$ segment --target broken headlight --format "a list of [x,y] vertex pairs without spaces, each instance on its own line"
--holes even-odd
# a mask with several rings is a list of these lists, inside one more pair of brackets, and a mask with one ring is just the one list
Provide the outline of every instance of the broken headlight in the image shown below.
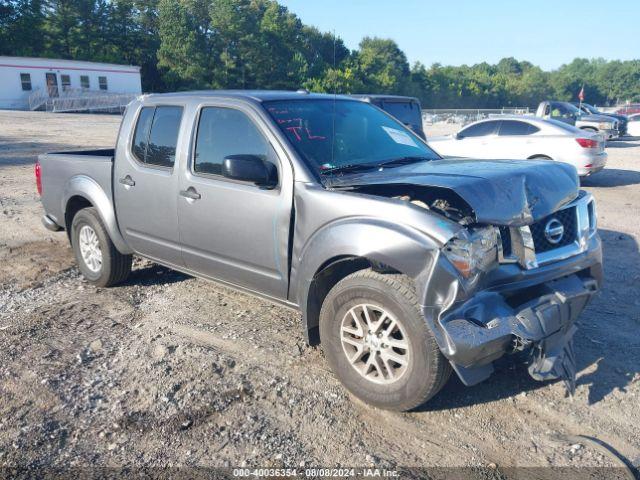
[[445,245],[442,250],[447,259],[451,262],[464,278],[468,279],[472,279],[481,272],[485,272],[491,269],[497,262],[497,246],[498,236],[496,227],[485,227],[470,231],[464,230]]

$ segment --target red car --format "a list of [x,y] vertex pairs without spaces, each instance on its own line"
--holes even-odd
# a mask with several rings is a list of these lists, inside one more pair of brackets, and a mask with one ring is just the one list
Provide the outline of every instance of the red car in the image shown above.
[[622,107],[615,112],[616,114],[629,115],[637,113],[640,113],[640,103],[633,103]]

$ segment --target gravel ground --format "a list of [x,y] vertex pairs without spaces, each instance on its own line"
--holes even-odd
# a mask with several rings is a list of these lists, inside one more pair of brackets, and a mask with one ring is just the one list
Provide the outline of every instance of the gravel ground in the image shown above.
[[[117,116],[0,112],[0,478],[24,469],[75,468],[206,467],[306,467],[310,466],[465,467],[485,478],[504,478],[512,467],[541,467],[538,477],[546,477],[549,467],[615,467],[621,461],[582,436],[591,437],[637,467],[640,463],[640,297],[638,287],[640,279],[640,138],[610,143],[608,168],[583,183],[597,197],[599,225],[605,248],[605,287],[584,313],[576,343],[579,367],[577,392],[573,399],[565,397],[563,384],[531,381],[523,367],[505,360],[490,380],[468,389],[455,378],[429,403],[415,412],[400,414],[373,409],[348,396],[330,372],[320,350],[304,345],[298,314],[217,285],[136,259],[131,280],[116,288],[100,289],[87,284],[79,275],[64,233],[51,233],[40,225],[41,208],[33,181],[34,156],[49,150],[112,146],[121,120]],[[452,131],[452,126],[427,126],[427,135]],[[627,478],[624,469],[609,470],[607,474]],[[597,471],[582,469],[583,479]]]

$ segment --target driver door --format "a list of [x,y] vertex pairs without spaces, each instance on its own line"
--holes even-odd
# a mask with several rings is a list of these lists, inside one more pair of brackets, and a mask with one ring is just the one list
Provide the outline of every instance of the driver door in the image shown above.
[[461,130],[451,143],[451,153],[447,156],[456,156],[472,158],[491,158],[493,149],[495,149],[495,142],[497,139],[497,131],[498,121],[490,120],[473,124]]
[[[178,217],[183,256],[187,268],[204,276],[219,280],[279,299],[286,299],[288,286],[288,261],[289,233],[292,205],[293,178],[291,168],[282,151],[262,119],[248,107],[244,108],[222,104],[209,104],[202,107],[198,114],[190,161],[180,178],[180,193],[178,197]],[[224,157],[243,154],[256,155],[277,166],[279,183],[275,188],[268,189],[221,176]]]

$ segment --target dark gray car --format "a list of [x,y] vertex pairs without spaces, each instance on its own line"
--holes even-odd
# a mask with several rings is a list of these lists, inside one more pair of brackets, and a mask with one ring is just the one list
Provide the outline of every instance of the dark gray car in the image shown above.
[[539,380],[563,378],[571,390],[575,383],[575,361],[572,342],[576,319],[601,284],[602,258],[593,197],[579,188],[576,170],[570,165],[548,161],[443,160],[416,135],[382,110],[352,98],[289,92],[257,92],[218,91],[143,96],[126,108],[115,150],[42,154],[36,168],[47,228],[67,231],[80,269],[89,282],[102,286],[116,285],[129,275],[133,253],[180,271],[220,282],[302,312],[302,333],[311,344],[321,343],[332,370],[353,394],[378,407],[402,410],[414,408],[439,392],[453,370],[467,386],[491,376],[495,359],[518,351],[527,357],[531,376]]
[[581,110],[584,114],[589,115],[597,115],[601,116],[610,117],[618,121],[618,129],[620,137],[627,135],[627,128],[628,120],[627,116],[621,114],[611,113],[602,112],[595,107],[589,104],[585,103],[580,103],[574,102],[572,104]]
[[373,94],[369,95],[365,94],[357,94],[351,96],[372,104],[386,111],[413,131],[422,138],[426,139],[423,127],[422,112],[420,101],[414,97],[391,95]]

